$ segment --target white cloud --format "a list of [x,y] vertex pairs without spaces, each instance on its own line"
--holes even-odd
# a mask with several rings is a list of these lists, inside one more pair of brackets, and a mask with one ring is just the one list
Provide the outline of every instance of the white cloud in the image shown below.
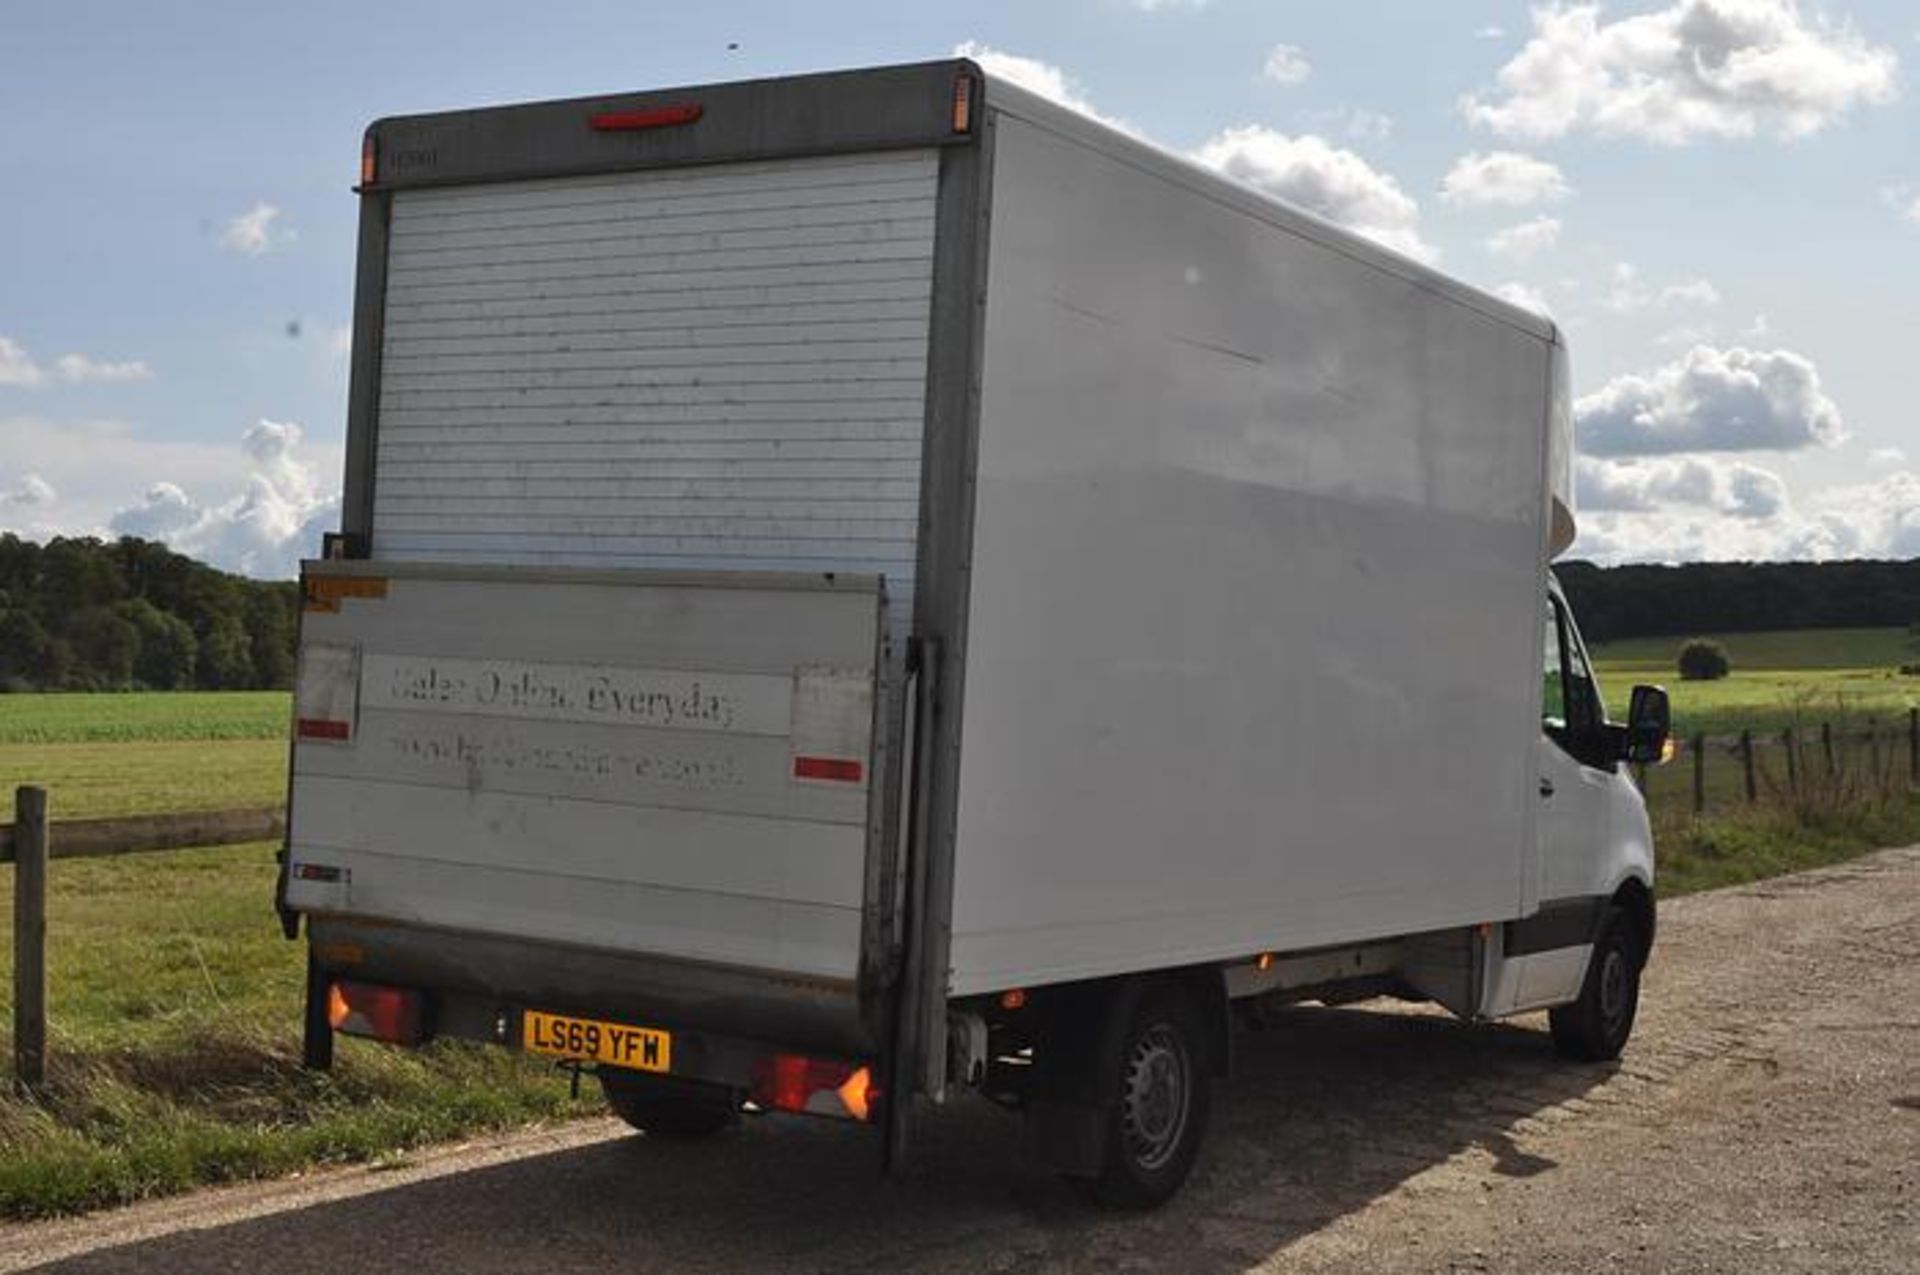
[[1823,392],[1815,365],[1801,355],[1783,349],[1770,352],[1697,346],[1675,361],[1647,375],[1619,375],[1596,392],[1575,400],[1574,414],[1580,448],[1592,456],[1640,456],[1692,451],[1786,450],[1837,444],[1848,436],[1838,406]]
[[1769,335],[1771,326],[1768,316],[1763,313],[1756,314],[1752,322],[1744,332],[1745,337],[1757,339]]
[[1510,282],[1499,285],[1493,290],[1495,295],[1512,304],[1546,317],[1551,317],[1551,309],[1543,293],[1536,288],[1519,282]]
[[241,492],[219,503],[201,504],[174,482],[162,481],[150,485],[141,503],[116,511],[110,523],[113,533],[163,540],[173,548],[229,570],[262,577],[283,577],[295,574],[299,557],[317,555],[321,533],[336,525],[338,513],[338,496],[324,496],[313,469],[295,455],[304,435],[299,425],[261,420],[242,434],[242,449],[253,465]]
[[1438,251],[1421,237],[1418,205],[1391,176],[1375,170],[1361,157],[1312,134],[1289,136],[1258,125],[1225,129],[1194,152],[1194,159],[1236,180],[1304,208],[1400,252],[1427,262],[1436,259]]
[[1312,65],[1299,47],[1284,43],[1275,46],[1269,54],[1263,68],[1263,75],[1267,79],[1284,86],[1296,86],[1303,83],[1311,76]]
[[1657,297],[1657,304],[1664,306],[1687,304],[1710,307],[1718,304],[1721,298],[1717,288],[1709,281],[1698,278],[1663,287]]
[[0,386],[33,387],[56,381],[71,383],[115,383],[149,379],[153,372],[143,360],[99,361],[80,353],[70,353],[57,357],[50,368],[38,364],[24,347],[7,337],[0,336]]
[[25,349],[9,338],[0,335],[0,386],[30,386],[40,384],[45,378],[45,373],[31,358]]
[[[1828,559],[1851,557],[1913,558],[1920,555],[1920,477],[1909,471],[1898,471],[1871,482],[1823,489],[1800,503],[1789,500],[1778,475],[1752,466],[1714,476],[1705,490],[1681,477],[1670,490],[1651,480],[1641,489],[1615,475],[1613,486],[1596,493],[1594,476],[1586,475],[1584,492],[1601,502],[1579,512],[1579,536],[1569,555],[1605,562],[1650,561]],[[1646,497],[1637,504],[1627,504],[1637,494]],[[1605,503],[1625,491],[1626,499]]]
[[1718,304],[1721,298],[1717,288],[1708,280],[1696,278],[1654,288],[1643,280],[1637,268],[1628,262],[1615,263],[1610,275],[1609,289],[1603,303],[1608,308],[1619,313],[1630,313],[1651,307],[1668,308],[1685,305],[1710,307]]
[[1654,338],[1654,344],[1663,348],[1676,349],[1689,349],[1697,345],[1710,344],[1714,338],[1714,328],[1705,324],[1683,324],[1663,332]]
[[1650,512],[1678,505],[1709,509],[1740,518],[1770,518],[1788,506],[1786,485],[1777,473],[1745,462],[1693,456],[1613,461],[1581,455],[1575,461],[1575,497],[1578,510]]
[[1884,201],[1898,216],[1916,226],[1920,226],[1920,191],[1909,185],[1886,187],[1881,193]]
[[1395,122],[1392,116],[1363,108],[1353,108],[1344,112],[1344,130],[1349,136],[1358,140],[1384,141],[1392,134]]
[[55,488],[37,473],[27,472],[9,486],[0,489],[0,506],[7,506],[35,508],[48,506],[56,502],[58,498]]
[[1907,456],[1904,450],[1898,447],[1884,447],[1874,449],[1869,455],[1870,462],[1878,466],[1890,466],[1903,464],[1907,461]]
[[1764,131],[1787,138],[1809,135],[1831,124],[1856,104],[1889,102],[1896,93],[1897,56],[1891,48],[1871,46],[1847,23],[1803,13],[1797,0],[1675,0],[1663,9],[1604,22],[1599,4],[1550,5],[1533,9],[1533,37],[1497,74],[1498,92],[1464,98],[1462,109],[1470,121],[1504,135],[1548,140],[1579,130],[1677,145],[1703,138],[1747,138]]
[[1490,24],[1477,29],[1474,34],[1477,39],[1494,40],[1504,38],[1506,34],[1504,27],[1496,24]]
[[973,60],[991,75],[997,76],[1066,108],[1102,121],[1129,132],[1136,132],[1131,127],[1098,111],[1087,97],[1082,86],[1059,67],[1041,60],[997,50],[977,41],[965,41],[955,47],[954,56]]
[[1485,242],[1486,249],[1492,254],[1515,260],[1526,260],[1554,246],[1558,240],[1563,224],[1553,217],[1540,216],[1495,232]]
[[230,221],[220,241],[226,249],[250,256],[258,256],[291,239],[291,232],[275,229],[274,224],[282,211],[275,206],[262,201]]
[[118,383],[150,379],[152,375],[151,368],[142,360],[119,361],[97,361],[81,354],[71,353],[59,357],[54,365],[60,379],[76,383]]
[[1170,11],[1178,9],[1198,10],[1207,6],[1209,0],[1131,0],[1132,7],[1138,10],[1148,12]]
[[1450,204],[1468,206],[1494,205],[1516,207],[1564,199],[1572,192],[1561,170],[1553,163],[1516,151],[1471,152],[1455,162],[1441,182],[1441,199]]

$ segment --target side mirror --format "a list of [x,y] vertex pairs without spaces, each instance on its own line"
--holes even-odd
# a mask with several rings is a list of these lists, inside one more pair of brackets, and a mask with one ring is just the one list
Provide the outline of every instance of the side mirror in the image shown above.
[[1669,698],[1665,688],[1654,685],[1637,685],[1632,689],[1628,717],[1622,741],[1622,758],[1630,763],[1647,764],[1662,762],[1671,727]]

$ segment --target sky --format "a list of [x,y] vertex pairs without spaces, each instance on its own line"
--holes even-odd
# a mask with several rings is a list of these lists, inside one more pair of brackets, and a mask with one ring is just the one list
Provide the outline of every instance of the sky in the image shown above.
[[139,534],[254,576],[288,576],[336,522],[343,447],[359,135],[384,115],[922,60],[966,52],[990,69],[1552,316],[1572,349],[1581,536],[1572,553],[1600,561],[1920,557],[1920,99],[1920,10],[1908,0],[1649,0],[1535,5],[1469,0],[1028,0],[1024,3],[524,2],[267,4],[0,0],[0,528],[29,536]]

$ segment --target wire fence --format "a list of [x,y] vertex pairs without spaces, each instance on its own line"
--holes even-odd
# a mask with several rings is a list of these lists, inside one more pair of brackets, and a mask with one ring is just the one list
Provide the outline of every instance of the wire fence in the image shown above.
[[1724,813],[1767,802],[1797,806],[1829,806],[1870,799],[1883,800],[1920,785],[1920,708],[1913,708],[1901,719],[1854,718],[1841,721],[1800,722],[1775,730],[1681,737],[1674,758],[1663,767],[1633,766],[1634,777],[1657,815]]

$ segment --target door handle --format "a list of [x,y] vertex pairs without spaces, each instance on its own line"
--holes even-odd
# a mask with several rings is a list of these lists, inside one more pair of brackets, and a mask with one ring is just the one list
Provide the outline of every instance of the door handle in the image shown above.
[[1546,798],[1553,796],[1556,790],[1553,781],[1549,778],[1544,776],[1539,779],[1538,791],[1541,797]]

